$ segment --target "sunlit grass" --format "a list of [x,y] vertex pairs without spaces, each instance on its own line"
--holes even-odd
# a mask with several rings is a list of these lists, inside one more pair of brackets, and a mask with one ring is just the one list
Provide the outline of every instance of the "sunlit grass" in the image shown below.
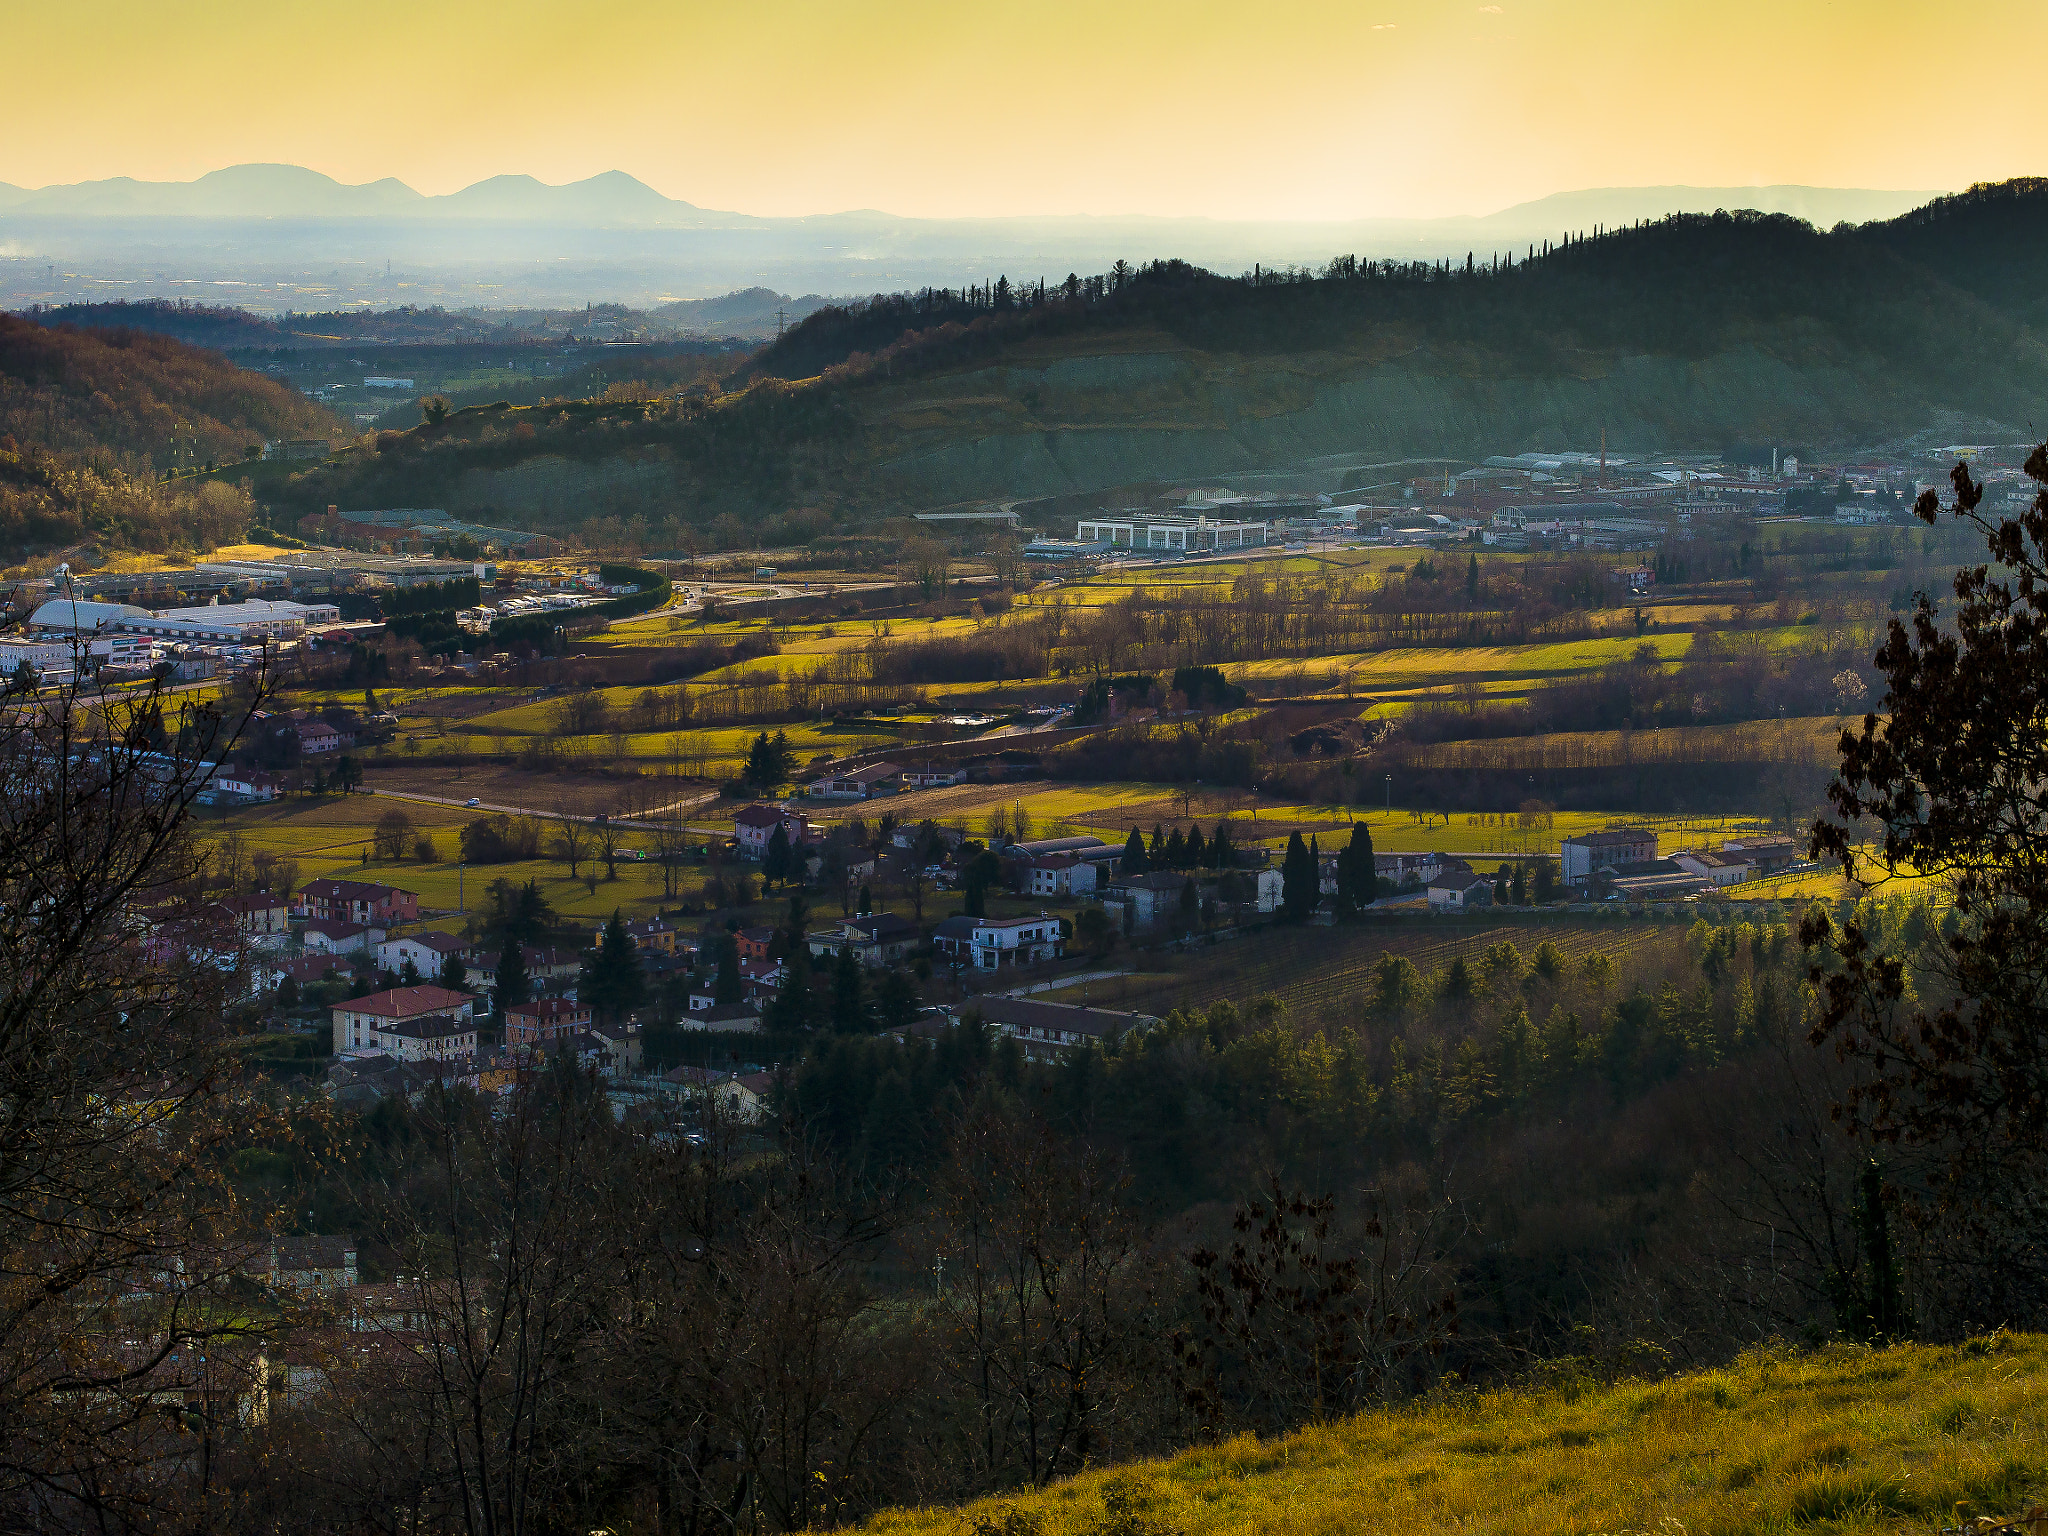
[[1841,1345],[1818,1352],[1757,1351],[1722,1369],[1667,1380],[1553,1390],[1458,1393],[1412,1407],[1370,1413],[1272,1441],[1242,1437],[1171,1458],[1097,1470],[1044,1490],[969,1508],[890,1511],[869,1522],[867,1531],[902,1536],[971,1531],[977,1518],[1053,1536],[1104,1530],[1105,1496],[1138,1517],[1125,1529],[1193,1536],[1278,1531],[1320,1536],[1453,1530],[1485,1536],[1548,1536],[1559,1532],[1691,1536],[1762,1532],[1890,1533],[1952,1524],[1959,1500],[1974,1514],[2019,1514],[2048,1487],[2048,1447],[2042,1390],[2048,1348],[2038,1336],[2003,1336],[1957,1349],[1910,1345],[1879,1352]]

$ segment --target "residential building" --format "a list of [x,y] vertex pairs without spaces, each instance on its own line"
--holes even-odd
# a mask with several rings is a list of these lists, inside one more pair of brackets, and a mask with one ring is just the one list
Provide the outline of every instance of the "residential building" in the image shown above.
[[1740,883],[1755,877],[1755,865],[1736,855],[1690,850],[1680,850],[1672,855],[1671,862],[1683,871],[1705,878],[1711,886],[1718,887]]
[[605,1058],[603,1069],[610,1076],[625,1076],[640,1071],[644,1060],[644,1032],[640,1027],[615,1024],[592,1025],[588,1034]]
[[895,764],[877,763],[866,767],[828,774],[812,782],[807,790],[815,798],[850,800],[863,800],[897,793],[902,786],[903,771]]
[[251,1268],[273,1287],[323,1291],[343,1290],[358,1285],[357,1241],[351,1236],[303,1236],[273,1238],[257,1256]]
[[905,789],[921,789],[943,787],[966,782],[968,772],[964,766],[926,766],[904,770],[901,783]]
[[842,948],[851,947],[864,967],[876,968],[902,958],[918,945],[920,935],[917,926],[908,919],[892,913],[880,913],[851,918],[838,925],[808,933],[805,940],[814,957],[836,956]]
[[1441,870],[1427,885],[1427,901],[1431,910],[1440,912],[1459,911],[1493,905],[1494,882],[1461,865]]
[[[675,955],[679,935],[675,929],[657,917],[624,922],[627,935],[634,943],[635,948],[643,952]],[[605,933],[605,924],[594,929],[594,944],[601,944]]]
[[338,919],[366,924],[379,923],[390,925],[419,919],[417,894],[377,883],[324,878],[307,882],[293,898],[292,911],[294,918]]
[[440,932],[425,932],[386,940],[375,946],[378,968],[397,974],[402,972],[407,961],[411,962],[417,976],[423,980],[432,980],[441,976],[449,956],[460,957],[467,968],[479,964],[469,958],[472,947],[469,942],[451,934]]
[[[469,995],[430,985],[394,989],[337,1004],[331,1009],[335,1052],[387,1049],[379,1037],[396,1032],[399,1026],[439,1016],[466,1024],[472,1018],[473,998]],[[474,1028],[470,1032],[470,1049],[474,1048]]]
[[737,930],[734,935],[738,957],[743,961],[764,961],[768,959],[771,946],[780,930],[773,926],[754,926]]
[[782,827],[791,846],[799,845],[808,835],[810,830],[807,818],[800,813],[775,805],[757,803],[742,808],[735,816],[735,835],[742,856],[758,861],[763,858],[778,826]]
[[687,1097],[711,1103],[741,1122],[757,1124],[768,1119],[774,1083],[773,1074],[766,1072],[742,1075],[693,1066],[679,1066],[664,1074],[662,1079]]
[[251,770],[226,770],[215,775],[212,785],[215,789],[254,800],[266,802],[274,800],[282,790],[281,782],[273,774]]
[[474,1019],[447,1014],[434,1014],[385,1023],[368,1034],[365,1048],[378,1050],[403,1062],[454,1062],[473,1057],[478,1049],[478,1032]]
[[243,936],[253,939],[276,938],[281,939],[289,936],[289,906],[286,898],[263,891],[250,894],[225,897],[214,904],[216,910]]
[[1160,1022],[1155,1016],[1013,997],[992,996],[976,999],[962,1008],[963,1017],[977,1016],[1004,1035],[1016,1039],[1029,1060],[1058,1060],[1084,1050],[1114,1045],[1134,1029],[1147,1029]]
[[1056,853],[1043,856],[1031,862],[1026,869],[1028,894],[1036,896],[1069,896],[1093,892],[1097,886],[1098,866],[1065,853]]
[[1618,828],[1565,838],[1560,841],[1560,863],[1563,882],[1569,886],[1587,886],[1602,866],[1650,861],[1657,859],[1657,839],[1654,831],[1638,828]]
[[759,1033],[762,1029],[762,1008],[758,1002],[745,1002],[730,1004],[709,1004],[701,1010],[695,1007],[696,999],[692,998],[692,1009],[677,1020],[677,1026],[684,1029],[746,1033]]
[[1181,871],[1152,871],[1144,874],[1120,877],[1103,889],[1101,904],[1119,923],[1123,932],[1129,935],[1142,935],[1170,926],[1179,920],[1183,890],[1195,877],[1192,873]]
[[1446,866],[1463,863],[1454,856],[1438,852],[1375,854],[1375,873],[1377,878],[1389,880],[1398,886],[1411,885],[1424,886],[1442,872]]
[[306,921],[301,932],[301,941],[307,952],[338,955],[373,954],[385,937],[385,929],[347,920],[316,918]]
[[508,1045],[544,1043],[587,1030],[591,1026],[593,1014],[590,1006],[558,998],[546,998],[515,1005],[504,1010],[503,1021],[503,1042]]
[[309,756],[336,753],[342,750],[344,742],[342,733],[329,723],[315,719],[298,723],[296,730],[301,753]]
[[941,921],[933,935],[934,952],[942,958],[978,969],[995,969],[1007,965],[1027,965],[1060,958],[1064,946],[1059,919],[1043,913],[1033,918],[995,919],[958,916]]

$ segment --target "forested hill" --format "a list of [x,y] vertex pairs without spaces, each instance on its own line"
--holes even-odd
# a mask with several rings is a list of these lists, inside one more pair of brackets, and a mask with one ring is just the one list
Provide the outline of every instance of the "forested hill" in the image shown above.
[[79,459],[111,463],[138,474],[170,466],[173,439],[185,440],[196,462],[240,462],[251,447],[277,437],[330,437],[341,425],[323,408],[276,380],[235,366],[217,354],[164,336],[133,331],[50,327],[0,313],[0,437]]
[[1825,233],[1784,215],[1687,215],[1491,259],[1416,265],[1337,258],[1320,271],[1222,276],[1171,260],[1052,282],[927,291],[819,309],[727,378],[728,397],[676,401],[649,383],[644,404],[621,400],[489,415],[397,436],[339,469],[311,472],[286,493],[299,505],[432,503],[538,528],[609,517],[754,529],[765,514],[852,520],[908,506],[1070,491],[1300,464],[1503,453],[1597,444],[1625,452],[1723,448],[1732,442],[1794,441],[1827,449],[1883,444],[1926,432],[2017,440],[2048,397],[2048,349],[2024,321],[2031,295],[2048,291],[2048,246],[2027,237],[2048,196],[2032,182],[1947,198],[1905,221]]

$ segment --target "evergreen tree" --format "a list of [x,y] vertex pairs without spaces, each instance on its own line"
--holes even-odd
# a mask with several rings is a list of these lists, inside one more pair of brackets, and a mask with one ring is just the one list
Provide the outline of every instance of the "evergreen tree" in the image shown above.
[[983,849],[972,858],[963,872],[962,881],[964,896],[963,911],[966,916],[986,917],[986,891],[1001,881],[1002,867],[1000,859],[987,849]]
[[287,973],[278,983],[273,995],[274,1006],[281,1009],[289,1009],[297,1007],[300,1001],[300,994],[297,981]]
[[438,979],[439,984],[444,988],[455,991],[465,991],[467,987],[467,968],[458,952],[450,952],[443,957]]
[[922,1001],[914,980],[901,969],[892,967],[875,990],[874,1014],[877,1024],[884,1029],[905,1028],[917,1019]]
[[1504,905],[1508,902],[1512,885],[1513,871],[1510,865],[1503,863],[1498,868],[1494,882],[1493,899],[1498,904]]
[[780,1031],[797,1033],[809,1030],[815,1023],[815,1001],[812,992],[808,952],[798,948],[784,959],[785,978],[782,986],[768,1010],[767,1022],[770,1028]]
[[764,883],[771,887],[784,882],[792,878],[791,868],[792,848],[785,824],[778,823],[765,849],[762,869]]
[[743,782],[761,792],[771,791],[786,781],[775,745],[764,730],[758,734],[750,746],[748,756],[741,775]]
[[1165,858],[1166,848],[1163,829],[1159,822],[1155,824],[1148,848],[1148,867],[1154,870],[1164,870],[1170,867]]
[[1510,895],[1512,903],[1517,906],[1524,906],[1528,904],[1528,879],[1526,866],[1518,863],[1515,868],[1510,888]]
[[1364,823],[1354,823],[1350,840],[1340,853],[1338,864],[1338,896],[1340,908],[1348,914],[1354,914],[1372,902],[1377,892],[1375,855],[1369,830]]
[[528,1001],[530,997],[529,983],[522,950],[517,938],[507,937],[496,969],[493,1005],[494,1012],[501,1021],[508,1008]]
[[1185,839],[1177,826],[1168,837],[1161,867],[1169,869],[1183,869],[1187,867]]
[[1209,844],[1209,862],[1211,866],[1220,869],[1228,869],[1233,866],[1234,856],[1227,823],[1219,821],[1214,836]]
[[1282,862],[1282,907],[1288,921],[1303,922],[1315,910],[1317,873],[1310,860],[1307,848],[1297,830],[1291,834]]
[[1470,557],[1466,577],[1466,589],[1468,597],[1476,599],[1479,593],[1480,573],[1475,551]]
[[1190,827],[1184,849],[1185,868],[1198,869],[1205,867],[1208,851],[1197,823]]
[[1120,874],[1124,876],[1140,875],[1147,872],[1150,866],[1142,834],[1134,825],[1128,836],[1120,865]]
[[868,916],[872,914],[872,900],[869,886],[865,882],[860,886],[857,903],[857,916]]
[[403,961],[397,977],[399,984],[404,987],[417,987],[422,982],[416,963],[409,954]]
[[1193,932],[1200,924],[1200,900],[1196,883],[1191,877],[1184,881],[1179,898],[1179,919],[1184,932]]
[[716,970],[713,985],[713,999],[715,1005],[723,1006],[742,1002],[744,994],[736,938],[729,932],[720,937],[717,946]]
[[628,933],[619,910],[615,910],[596,949],[585,956],[578,997],[601,1018],[617,1020],[639,1005],[645,994],[645,980],[636,946]]
[[797,757],[795,750],[790,744],[784,731],[778,730],[769,745],[769,762],[775,776],[773,782],[778,785],[788,782],[794,777]]
[[834,968],[830,1023],[837,1033],[867,1033],[872,1027],[872,1006],[868,997],[863,969],[852,947],[841,946]]

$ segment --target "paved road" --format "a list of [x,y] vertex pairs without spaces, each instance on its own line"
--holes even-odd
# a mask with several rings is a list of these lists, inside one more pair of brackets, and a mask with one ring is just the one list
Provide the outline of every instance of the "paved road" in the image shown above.
[[[570,820],[592,823],[594,816],[576,816],[554,809],[480,800],[480,804],[469,806],[468,797],[438,796],[421,793],[369,788],[366,793],[396,800],[472,809],[482,812],[532,816],[541,819]],[[621,815],[618,819],[632,827],[678,826],[672,823],[650,821],[649,817],[680,808],[687,810],[716,799],[717,791],[711,791],[682,798],[629,817]],[[711,836],[726,835],[723,827],[701,827],[685,823],[680,825],[679,830]]]

